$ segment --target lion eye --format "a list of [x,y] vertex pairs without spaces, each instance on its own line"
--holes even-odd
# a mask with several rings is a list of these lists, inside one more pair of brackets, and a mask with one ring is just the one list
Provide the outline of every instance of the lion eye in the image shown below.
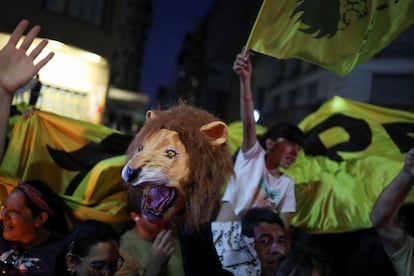
[[173,158],[177,155],[177,152],[173,150],[166,150],[166,154],[168,158],[172,159]]
[[140,145],[136,148],[136,152],[139,152],[143,150],[143,146],[141,145]]

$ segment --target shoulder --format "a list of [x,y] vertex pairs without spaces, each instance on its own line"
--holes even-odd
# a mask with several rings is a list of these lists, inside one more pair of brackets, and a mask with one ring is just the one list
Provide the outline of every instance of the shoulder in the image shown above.
[[282,173],[280,178],[284,180],[285,181],[289,181],[293,182],[293,178],[288,175],[284,173]]
[[265,152],[265,151],[258,141],[256,139],[256,141],[253,146],[246,150],[247,151],[243,151],[240,149],[238,153],[238,156],[242,156],[246,158],[249,158],[257,156],[263,154],[264,156]]
[[128,276],[134,275],[138,275],[138,276],[143,274],[143,269],[140,263],[134,258],[126,251],[120,248],[119,252],[120,254],[124,260],[124,262],[119,271],[117,271],[116,275],[130,275]]
[[121,243],[124,239],[125,240],[135,239],[140,236],[137,233],[136,235],[137,231],[135,231],[135,228],[131,228],[133,229],[126,230],[120,237],[120,238]]
[[58,235],[53,235],[52,233],[51,237],[43,243],[37,246],[30,248],[28,251],[32,253],[37,255],[38,254],[47,259],[51,256],[56,257],[58,253],[60,253],[64,246],[64,242],[62,237]]

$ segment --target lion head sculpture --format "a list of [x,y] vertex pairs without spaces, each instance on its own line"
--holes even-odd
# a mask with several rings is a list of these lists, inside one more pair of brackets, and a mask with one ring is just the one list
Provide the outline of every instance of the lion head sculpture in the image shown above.
[[230,151],[227,145],[227,126],[208,112],[183,103],[164,111],[148,111],[146,115],[146,123],[137,134],[128,148],[128,160],[122,171],[122,177],[130,189],[138,193],[137,200],[141,201],[141,210],[146,219],[153,223],[164,224],[176,223],[179,217],[183,218],[185,223],[193,227],[210,220],[213,209],[219,198],[221,190],[227,179],[233,172],[233,165]]

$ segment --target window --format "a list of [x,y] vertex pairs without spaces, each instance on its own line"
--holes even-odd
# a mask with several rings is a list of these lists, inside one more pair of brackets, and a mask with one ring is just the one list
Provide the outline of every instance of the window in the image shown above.
[[86,0],[88,1],[80,0],[70,0],[69,9],[69,15],[83,20],[96,26],[101,26],[103,20],[105,7],[105,0]]
[[45,0],[44,5],[46,10],[53,12],[68,14],[70,16],[92,24],[98,27],[102,25],[104,17],[105,10],[106,0],[86,0],[88,1],[80,0]]

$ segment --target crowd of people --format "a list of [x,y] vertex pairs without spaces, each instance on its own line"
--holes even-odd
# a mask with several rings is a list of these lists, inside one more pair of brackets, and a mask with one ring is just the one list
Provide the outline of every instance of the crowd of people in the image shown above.
[[[131,217],[131,228],[119,234],[109,224],[93,219],[83,220],[69,230],[64,212],[65,208],[61,200],[46,183],[38,180],[25,180],[16,185],[8,195],[1,213],[0,260],[0,274],[11,275],[220,275],[321,275],[335,275],[335,265],[327,254],[316,245],[297,238],[291,228],[291,219],[296,210],[296,204],[293,179],[285,174],[282,169],[290,167],[295,161],[305,142],[305,136],[297,126],[285,122],[277,123],[257,139],[254,115],[254,101],[251,85],[252,64],[247,49],[236,55],[233,69],[240,79],[240,107],[243,126],[243,140],[234,165],[235,174],[231,177],[221,200],[220,208],[211,222],[200,226],[200,233],[183,233],[149,222],[141,213],[139,193],[128,193],[128,211]],[[394,267],[396,275],[414,275],[414,238],[407,233],[398,221],[398,214],[414,183],[414,147],[408,153],[401,171],[380,195],[370,215],[371,220]],[[33,27],[19,44],[29,22],[23,19],[17,26],[7,43],[0,52],[0,160],[3,155],[11,103],[16,90],[37,75],[39,71],[54,56],[50,53],[35,64],[35,60],[44,50],[48,40],[43,40],[28,53],[29,48],[40,30],[39,26]]]

